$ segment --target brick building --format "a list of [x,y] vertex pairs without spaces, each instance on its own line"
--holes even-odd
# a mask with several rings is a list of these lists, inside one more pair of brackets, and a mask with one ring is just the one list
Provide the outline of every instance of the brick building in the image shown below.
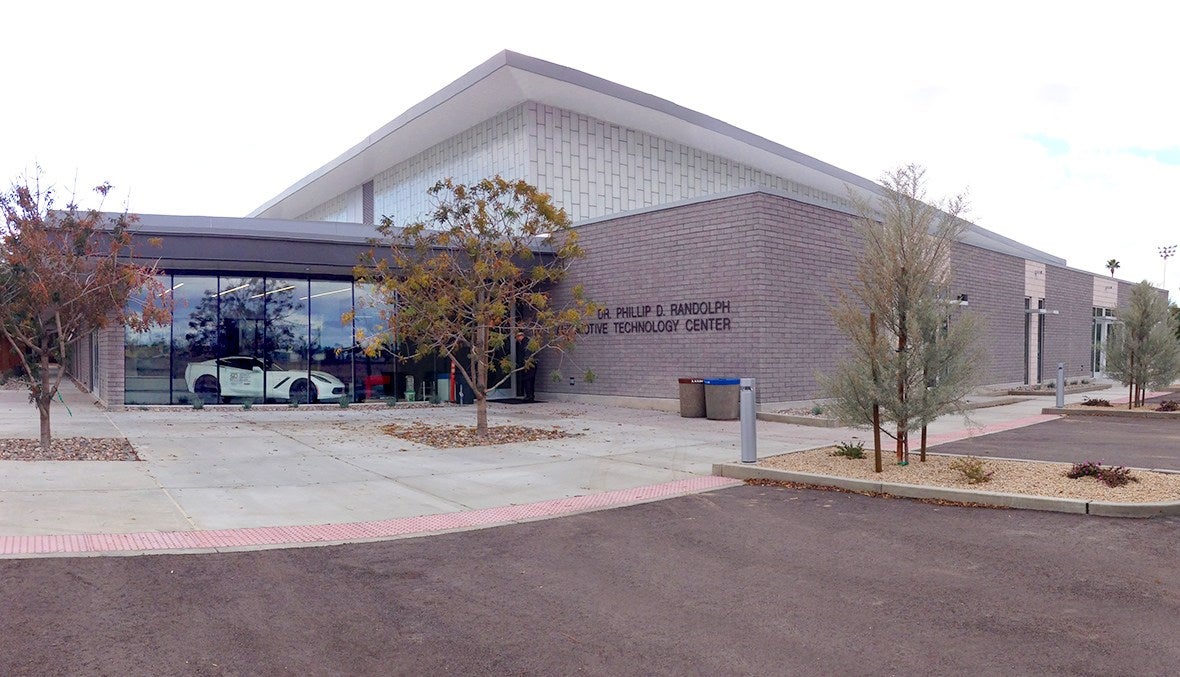
[[[241,220],[143,215],[139,235],[163,237],[166,284],[181,301],[172,325],[147,335],[96,335],[77,351],[102,397],[112,404],[192,400],[191,364],[221,371],[226,356],[253,355],[264,359],[263,383],[339,378],[354,399],[440,392],[448,365],[377,362],[350,352],[356,327],[333,326],[332,320],[368,292],[351,281],[351,266],[383,214],[405,223],[426,213],[426,188],[444,176],[468,183],[493,174],[525,179],[551,195],[575,222],[587,252],[570,277],[607,309],[587,327],[575,352],[543,359],[538,387],[548,397],[623,400],[639,406],[670,407],[680,376],[752,376],[758,378],[760,403],[789,402],[817,397],[815,374],[833,366],[845,347],[829,316],[836,290],[848,284],[858,250],[848,193],[872,197],[882,190],[874,182],[668,101],[569,68],[504,51],[415,106]],[[1061,361],[1070,377],[1090,376],[1102,369],[1094,338],[1107,330],[1129,283],[1068,268],[1064,260],[972,225],[952,253],[956,290],[983,319],[988,358],[986,382],[1025,383],[1048,379]],[[591,384],[581,381],[586,368],[598,375]]]

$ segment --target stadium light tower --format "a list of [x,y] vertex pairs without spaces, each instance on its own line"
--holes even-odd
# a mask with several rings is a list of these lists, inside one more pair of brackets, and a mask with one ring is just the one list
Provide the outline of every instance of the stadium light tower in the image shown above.
[[1160,256],[1163,261],[1163,279],[1161,285],[1166,290],[1166,270],[1167,260],[1175,254],[1178,245],[1170,245],[1168,246],[1162,246],[1157,248]]

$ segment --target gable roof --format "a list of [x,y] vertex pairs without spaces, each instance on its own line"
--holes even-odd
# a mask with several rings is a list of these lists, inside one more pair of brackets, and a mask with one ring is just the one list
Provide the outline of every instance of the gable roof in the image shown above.
[[[499,53],[365,137],[361,141],[254,210],[249,216],[293,220],[315,207],[365,183],[379,173],[518,104],[533,101],[573,111],[684,144],[838,196],[845,196],[849,186],[878,195],[882,188],[870,180],[711,117],[650,94],[561,65],[506,50]],[[1066,261],[971,224],[969,228],[971,243],[1055,265],[1064,265]]]

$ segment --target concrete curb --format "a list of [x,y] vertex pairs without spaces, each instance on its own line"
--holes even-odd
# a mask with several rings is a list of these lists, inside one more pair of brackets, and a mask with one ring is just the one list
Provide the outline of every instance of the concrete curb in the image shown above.
[[[763,421],[784,423],[814,427],[829,428],[844,427],[841,423],[833,419],[766,412],[757,412],[757,419]],[[964,411],[981,409],[1007,405],[1027,401],[1027,397],[1012,397],[1002,397],[990,400],[966,404],[962,407]]]
[[[1089,385],[1066,386],[1063,393],[1067,395],[1098,391],[1110,389],[1114,386],[1108,384],[1093,384]],[[1056,394],[1055,387],[1051,386],[1047,388],[1038,390],[1025,390],[1013,389],[1005,392],[1009,395],[1053,397]]]
[[974,410],[1008,405],[1027,401],[1029,397],[1019,396],[1008,396],[980,402],[968,402],[961,408],[964,410]]
[[1180,412],[1164,412],[1120,409],[1116,406],[1111,408],[1101,407],[1077,408],[1065,408],[1047,407],[1042,409],[1042,414],[1048,414],[1087,417],[1107,417],[1141,419],[1148,418],[1180,419]]
[[1160,503],[1119,503],[970,490],[934,486],[894,483],[782,470],[741,463],[719,463],[713,465],[713,475],[740,480],[761,479],[831,487],[861,492],[881,493],[905,498],[932,499],[1010,508],[1115,517],[1144,518],[1169,515],[1180,515],[1180,501]]
[[760,412],[756,414],[757,420],[764,421],[793,424],[813,427],[830,428],[842,427],[840,423],[833,419],[782,414],[766,412]]

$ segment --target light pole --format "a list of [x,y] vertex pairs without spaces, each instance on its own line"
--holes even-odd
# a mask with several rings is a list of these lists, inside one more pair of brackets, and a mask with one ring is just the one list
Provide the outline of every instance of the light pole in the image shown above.
[[1161,285],[1161,287],[1166,289],[1166,269],[1167,259],[1171,257],[1175,254],[1178,245],[1171,245],[1169,246],[1162,246],[1157,248],[1160,256],[1163,260],[1163,279]]

